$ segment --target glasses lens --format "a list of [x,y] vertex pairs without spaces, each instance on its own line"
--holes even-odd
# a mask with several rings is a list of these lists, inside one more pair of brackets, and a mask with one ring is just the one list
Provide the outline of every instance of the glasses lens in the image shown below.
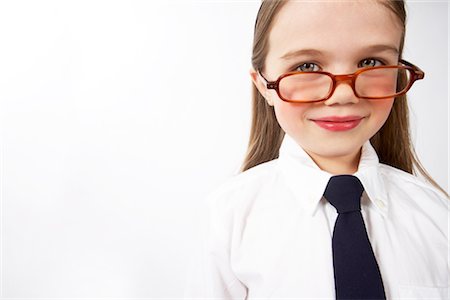
[[411,73],[409,69],[398,67],[396,68],[375,68],[366,70],[359,74],[355,82],[355,89],[359,96],[364,97],[371,97],[375,98],[380,97],[391,97],[403,92],[408,86],[411,79]]
[[279,83],[279,89],[281,96],[285,99],[298,102],[320,100],[326,97],[329,93],[331,89],[332,85],[332,78],[324,74],[304,73],[300,73],[298,74],[290,75],[282,78]]

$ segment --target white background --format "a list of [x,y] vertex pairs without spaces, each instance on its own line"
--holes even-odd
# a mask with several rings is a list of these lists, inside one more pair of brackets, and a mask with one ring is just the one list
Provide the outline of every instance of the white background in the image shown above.
[[[187,263],[199,244],[199,218],[202,214],[202,199],[222,181],[238,171],[245,154],[250,126],[250,59],[254,23],[259,1],[73,1],[0,1],[0,100],[1,186],[0,293],[3,298],[21,297],[26,298],[181,298]],[[409,18],[404,58],[420,66],[426,73],[425,80],[417,82],[409,94],[413,135],[418,153],[424,165],[441,186],[448,190],[448,2],[409,2]]]

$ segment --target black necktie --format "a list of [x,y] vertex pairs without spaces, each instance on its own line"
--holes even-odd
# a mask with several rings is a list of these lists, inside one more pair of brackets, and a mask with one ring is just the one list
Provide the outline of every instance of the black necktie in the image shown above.
[[357,177],[350,175],[331,176],[323,196],[336,208],[338,215],[335,225],[332,240],[333,261],[335,281],[336,299],[386,299],[382,279],[366,230],[361,211],[360,201],[364,188]]

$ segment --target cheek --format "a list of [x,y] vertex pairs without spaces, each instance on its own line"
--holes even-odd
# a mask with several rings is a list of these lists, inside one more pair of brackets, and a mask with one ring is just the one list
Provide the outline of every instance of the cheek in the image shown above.
[[392,100],[387,100],[380,103],[378,108],[379,112],[379,114],[383,116],[386,120],[389,115],[393,105],[394,101],[394,99],[390,99]]
[[378,102],[374,102],[372,105],[372,114],[376,123],[378,128],[381,128],[389,116],[390,113],[394,102],[394,99],[390,100],[387,100]]
[[277,118],[278,122],[285,132],[290,132],[292,128],[296,128],[302,124],[305,120],[306,112],[310,105],[308,104],[301,104],[289,103],[278,99],[274,104],[275,113]]

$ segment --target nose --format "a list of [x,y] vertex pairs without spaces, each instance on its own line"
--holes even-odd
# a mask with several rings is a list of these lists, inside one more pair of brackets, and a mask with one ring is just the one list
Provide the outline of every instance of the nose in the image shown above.
[[359,102],[359,98],[355,94],[352,87],[352,81],[351,77],[344,75],[336,77],[336,82],[334,90],[330,98],[323,102],[325,105],[344,104],[351,104],[351,103],[355,104]]

